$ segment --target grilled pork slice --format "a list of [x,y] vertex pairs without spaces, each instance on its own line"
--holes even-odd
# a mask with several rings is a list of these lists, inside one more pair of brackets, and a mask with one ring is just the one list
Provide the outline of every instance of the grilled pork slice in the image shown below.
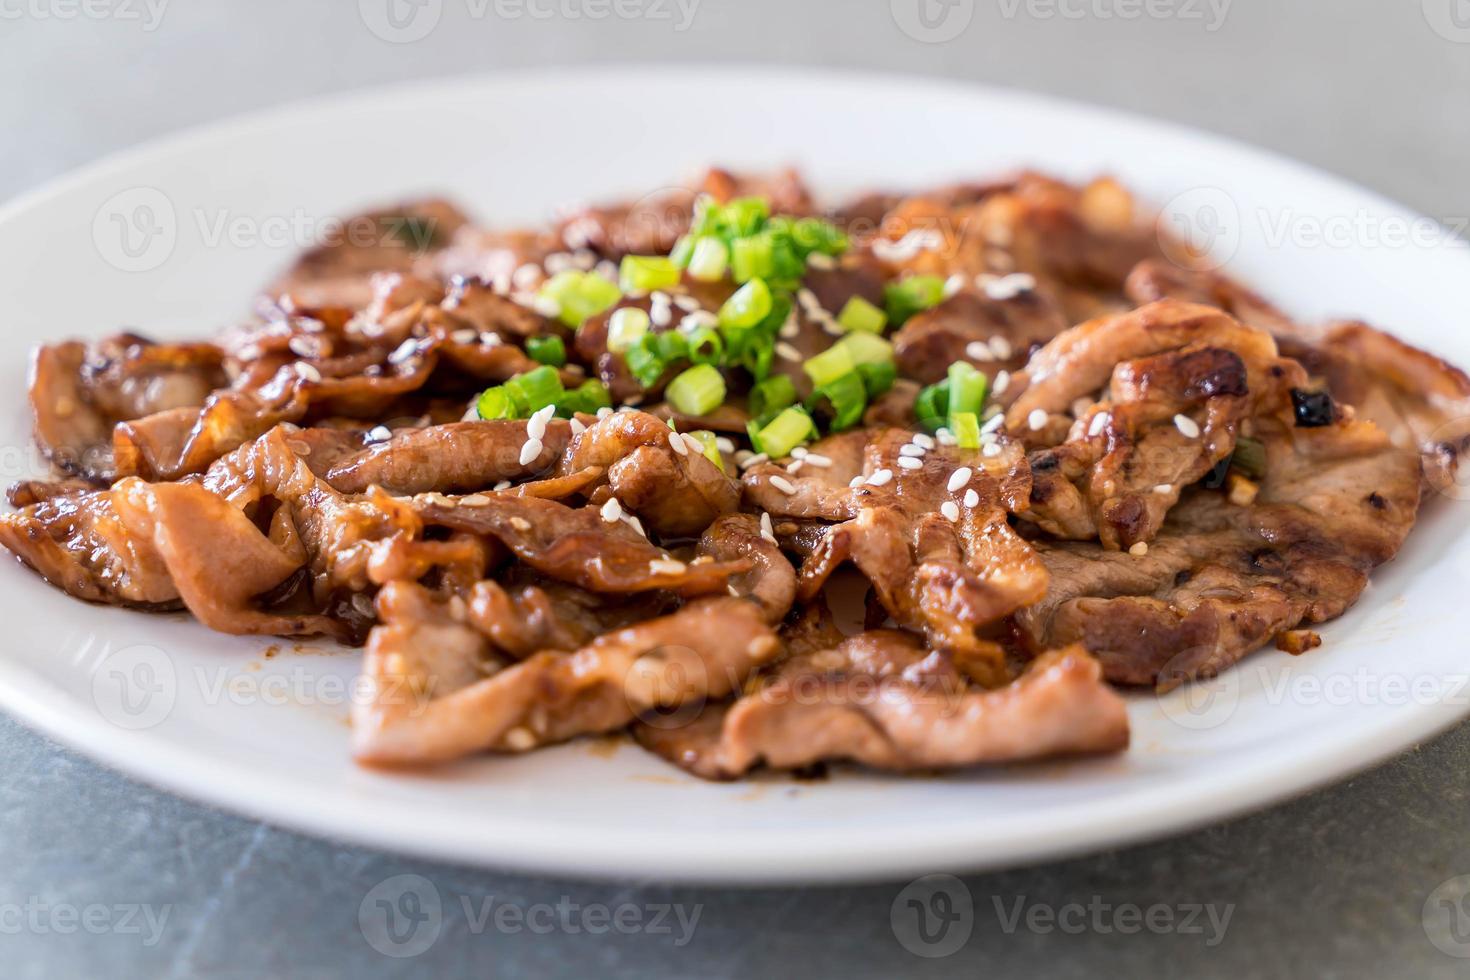
[[403,765],[438,763],[482,751],[521,752],[586,734],[620,730],[641,714],[725,697],[761,665],[778,655],[782,647],[757,604],[729,596],[696,600],[676,612],[605,634],[571,653],[542,651],[509,666],[492,656],[488,639],[467,622],[453,599],[444,601],[410,582],[393,582],[378,595],[378,609],[383,622],[370,636],[362,673],[373,695],[353,707],[354,752],[363,763]]
[[1420,499],[1419,462],[1413,453],[1397,448],[1369,421],[1343,421],[1321,428],[1282,428],[1257,434],[1267,449],[1266,476],[1252,502],[1242,504],[1219,492],[1197,489],[1188,492],[1143,554],[1128,554],[1081,542],[1036,543],[1052,582],[1045,598],[1014,616],[1021,633],[1035,651],[1079,642],[1100,659],[1111,682],[1169,687],[1191,677],[1213,675],[1287,630],[1336,618],[1358,599],[1372,569],[1394,557],[1415,522]]
[[893,629],[862,633],[825,649],[795,654],[752,683],[753,689],[732,703],[709,706],[692,719],[664,718],[637,723],[633,734],[648,749],[705,779],[733,779],[761,765],[777,769],[798,769],[829,761],[852,761],[884,770],[929,770],[1123,750],[1129,741],[1125,703],[1102,682],[1099,664],[1077,646],[1042,656],[1012,685],[993,690],[976,689],[944,654],[928,651],[916,637]]
[[[1031,480],[1018,444],[996,442],[996,455],[937,445],[927,450],[911,443],[911,433],[897,428],[867,431],[861,472],[855,472],[855,436],[819,443],[814,452],[833,443],[832,466],[805,464],[793,475],[772,463],[751,467],[744,476],[747,498],[776,517],[837,519],[843,522],[822,531],[801,568],[798,595],[804,602],[817,594],[837,567],[850,560],[870,580],[879,603],[899,625],[924,635],[932,646],[955,654],[974,675],[996,685],[1006,678],[1000,647],[978,635],[977,630],[1040,598],[1046,588],[1046,572],[1030,546],[1007,523],[1007,512],[1025,508]],[[863,484],[839,489],[835,484],[850,473],[865,477]]]

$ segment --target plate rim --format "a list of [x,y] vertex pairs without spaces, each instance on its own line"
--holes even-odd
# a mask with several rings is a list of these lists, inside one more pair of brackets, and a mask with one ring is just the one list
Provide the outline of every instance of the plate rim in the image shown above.
[[[629,856],[612,854],[592,836],[558,841],[555,847],[525,848],[509,821],[503,847],[449,832],[396,834],[380,823],[350,821],[335,809],[341,789],[287,795],[262,772],[210,769],[209,760],[153,732],[122,732],[94,713],[76,710],[70,697],[19,661],[0,655],[0,709],[103,765],[182,797],[327,839],[456,864],[585,879],[636,879],[740,886],[882,881],[933,871],[979,871],[1035,864],[1184,833],[1297,798],[1381,764],[1470,715],[1470,707],[1440,701],[1371,714],[1347,739],[1318,740],[1265,775],[1240,767],[1205,791],[1171,799],[1165,789],[1144,790],[1087,806],[1095,828],[1083,836],[1059,837],[1061,814],[1018,830],[1004,855],[975,853],[984,839],[965,836],[958,824],[939,824],[933,841],[909,841],[895,849],[891,831],[845,828],[837,845],[817,827],[784,834],[757,859],[711,834],[687,833],[676,847],[654,833],[619,832]],[[108,177],[213,141],[245,138],[255,129],[357,110],[389,100],[420,100],[447,93],[549,82],[664,80],[696,74],[727,84],[758,75],[767,82],[897,86],[1075,113],[1246,154],[1396,214],[1436,220],[1329,171],[1235,139],[1172,121],[1041,93],[910,73],[724,63],[716,66],[634,63],[461,74],[364,88],[289,102],[189,128],[123,149],[44,182],[0,205],[0,226]]]

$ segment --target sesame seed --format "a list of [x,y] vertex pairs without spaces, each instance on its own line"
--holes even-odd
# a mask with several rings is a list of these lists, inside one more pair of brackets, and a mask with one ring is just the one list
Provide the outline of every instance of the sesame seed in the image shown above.
[[1174,489],[1173,484],[1162,484],[1154,486],[1153,490],[1154,493],[1162,495],[1167,495],[1172,493]]
[[906,456],[901,457],[897,460],[898,466],[905,469],[914,470],[921,469],[923,465],[922,461],[916,458]]
[[683,439],[687,448],[688,448],[697,456],[702,456],[705,448],[703,443],[692,435],[684,434]]
[[793,312],[787,318],[778,332],[780,337],[788,340],[799,336],[800,330],[800,324]]
[[294,363],[293,368],[294,372],[304,381],[315,383],[320,383],[322,380],[322,376],[317,368],[310,364],[298,361]]
[[480,334],[479,341],[483,346],[492,348],[500,346],[503,342],[503,338],[497,333],[487,331]]
[[706,327],[714,327],[718,325],[718,317],[709,311],[699,310],[690,313],[681,319],[679,327],[681,331],[689,332]]
[[768,454],[764,453],[750,454],[745,460],[737,463],[741,469],[747,469],[756,465],[768,462],[770,458]]
[[893,479],[893,472],[889,469],[884,468],[876,471],[866,479],[867,484],[871,486],[880,487],[885,485]]
[[1176,414],[1174,418],[1174,423],[1180,432],[1186,437],[1191,439],[1198,438],[1201,433],[1199,425],[1191,418],[1183,414]]
[[1103,411],[1094,416],[1089,426],[1088,433],[1089,437],[1095,437],[1101,434],[1107,426],[1110,420],[1109,412]]
[[1048,419],[1048,413],[1043,409],[1039,408],[1033,410],[1028,416],[1028,425],[1031,431],[1039,431],[1046,426]]
[[953,273],[945,282],[943,288],[943,295],[946,299],[951,297],[963,289],[966,282],[965,277],[960,273]]
[[820,468],[829,468],[832,464],[832,460],[828,457],[824,455],[813,453],[808,453],[802,461],[806,464]]
[[807,259],[807,264],[812,268],[820,270],[831,270],[836,268],[837,264],[835,257],[819,252],[812,252]]
[[1004,337],[997,336],[990,339],[990,347],[996,359],[1001,360],[1009,359],[1013,353],[1013,349],[1011,343]]
[[989,362],[994,360],[995,356],[988,344],[982,341],[973,341],[966,345],[965,350],[966,356],[976,361]]
[[777,543],[769,513],[762,513],[760,520],[760,531],[761,537],[773,544]]
[[574,417],[569,420],[569,426],[573,437],[579,436],[586,431],[587,426],[579,420]]
[[610,523],[615,523],[622,518],[623,512],[620,501],[615,497],[611,497],[604,503],[600,509],[600,515],[603,521]]
[[779,356],[788,361],[797,362],[801,361],[801,353],[792,345],[784,341],[778,341],[774,346],[774,350]]
[[736,449],[734,442],[730,438],[723,436],[716,437],[716,447],[723,453],[735,453]]
[[970,481],[973,474],[970,467],[961,467],[953,472],[947,484],[947,489],[951,492],[955,492],[966,486]]
[[515,529],[519,531],[524,532],[531,530],[531,525],[529,521],[519,516],[512,516],[509,520],[509,524]]
[[670,559],[657,559],[649,562],[649,569],[652,574],[659,575],[679,575],[687,572],[687,566],[681,561]]
[[829,335],[841,337],[845,335],[846,331],[830,314],[822,313],[813,315],[812,319],[817,322],[823,331]]
[[531,438],[524,443],[520,451],[519,460],[520,465],[525,466],[530,464],[538,458],[542,452],[544,447],[540,439]]
[[490,503],[490,498],[482,494],[477,493],[465,496],[459,500],[460,505],[474,506],[481,506]]
[[1149,547],[1146,542],[1141,541],[1136,543],[1129,548],[1129,553],[1135,556],[1143,556],[1148,555]]
[[493,490],[496,492],[501,492],[509,489],[513,486],[512,481],[508,480],[501,480],[494,485]]
[[926,451],[923,447],[912,444],[906,444],[900,447],[899,452],[900,456],[918,458],[924,456]]
[[603,406],[598,408],[596,415],[598,419],[604,419],[609,417],[614,413],[610,406]]
[[639,518],[635,515],[629,514],[625,514],[623,519],[624,523],[641,536],[646,537],[646,534]]
[[303,336],[294,336],[288,342],[288,348],[294,353],[302,357],[311,357],[316,351],[316,345],[310,338]]
[[366,440],[369,442],[380,442],[385,441],[391,438],[392,434],[390,429],[383,425],[377,425],[366,433]]
[[980,498],[976,490],[972,488],[966,491],[964,498],[964,505],[968,508],[974,508],[978,506]]
[[554,406],[546,406],[545,408],[536,412],[528,419],[526,431],[529,439],[541,441],[545,434],[549,419],[555,410]]
[[926,449],[932,449],[936,447],[936,442],[934,438],[926,433],[915,433],[911,438],[911,442]]
[[941,506],[940,510],[942,515],[951,522],[957,522],[960,517],[960,511],[958,506],[953,500],[945,500]]
[[573,262],[572,256],[565,252],[555,252],[546,256],[544,263],[546,271],[554,275],[572,268]]
[[536,295],[529,305],[537,313],[548,318],[557,318],[561,312],[560,304],[551,297]]
[[688,454],[688,449],[681,434],[671,431],[668,435],[668,441],[672,449],[678,454],[683,456]]
[[656,303],[651,306],[649,313],[650,320],[653,325],[661,327],[668,327],[672,322],[672,310],[667,303],[661,305]]
[[771,476],[769,481],[775,488],[784,493],[789,495],[795,493],[795,487],[792,483],[781,476]]
[[515,269],[511,277],[511,281],[517,289],[529,289],[537,283],[542,277],[542,270],[533,263],[525,263]]
[[992,381],[992,390],[995,395],[1003,394],[1008,388],[1011,382],[1011,375],[1009,371],[1005,370],[1000,370]]
[[849,488],[857,488],[865,484],[865,478],[860,475],[853,478],[848,484]]
[[788,464],[785,468],[787,473],[792,475],[796,475],[804,464],[805,460],[799,459]]
[[797,299],[802,308],[809,313],[823,310],[819,300],[809,288],[803,287],[797,291]]
[[466,345],[475,343],[478,338],[477,332],[472,328],[462,328],[454,331],[450,334],[450,340],[457,344]]
[[684,295],[673,297],[673,304],[686,313],[692,313],[701,309],[699,301],[692,296]]
[[993,458],[1000,455],[1002,450],[999,443],[992,442],[984,445],[981,451],[983,456],[989,458]]
[[998,414],[987,420],[980,430],[982,435],[993,434],[1005,425],[1004,415]]

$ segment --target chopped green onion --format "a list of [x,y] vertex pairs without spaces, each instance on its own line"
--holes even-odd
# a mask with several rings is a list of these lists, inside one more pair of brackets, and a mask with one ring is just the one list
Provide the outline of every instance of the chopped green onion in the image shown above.
[[689,234],[679,238],[670,253],[670,259],[679,267],[684,268],[690,264],[696,243],[695,238]]
[[853,371],[817,388],[808,404],[813,406],[823,400],[830,404],[832,415],[828,431],[837,432],[849,428],[860,421],[867,403],[865,386],[860,375]]
[[753,442],[757,448],[757,452],[764,452],[773,459],[789,455],[792,450],[815,434],[815,426],[810,416],[800,408],[792,406],[785,409],[759,431]]
[[552,404],[563,394],[564,390],[557,370],[550,366],[542,366],[511,378],[505,385],[518,402],[524,404],[529,412],[533,412]]
[[722,306],[718,314],[720,325],[737,329],[753,327],[761,322],[772,310],[772,298],[770,290],[762,279],[752,279],[733,294]]
[[858,332],[847,335],[834,346],[843,348],[855,365],[878,363],[890,363],[894,361],[893,345],[885,339],[874,334]]
[[663,376],[667,366],[664,360],[659,355],[650,342],[648,337],[643,341],[626,351],[623,356],[628,369],[640,386],[646,389],[654,387]]
[[885,304],[891,322],[900,325],[907,321],[912,315],[937,305],[944,300],[944,280],[935,276],[914,275],[896,283],[891,283],[885,287]]
[[486,420],[511,419],[520,417],[513,396],[501,385],[484,390],[477,400],[476,409],[479,418]]
[[663,362],[670,362],[688,359],[689,349],[688,339],[683,334],[676,331],[667,331],[659,334],[650,334],[645,337],[643,343],[651,348]]
[[687,335],[688,358],[695,364],[707,364],[718,365],[722,362],[725,352],[725,344],[718,331],[707,327],[702,327]]
[[651,322],[648,312],[636,307],[624,307],[615,311],[609,318],[606,343],[609,350],[615,353],[624,353],[639,343],[650,328]]
[[1267,457],[1265,445],[1261,441],[1247,437],[1238,437],[1230,463],[1231,467],[1241,470],[1247,476],[1256,480],[1264,478],[1267,471]]
[[625,292],[649,292],[675,287],[681,280],[680,267],[673,259],[657,256],[640,256],[628,255],[623,258],[619,270],[620,285]]
[[958,447],[966,449],[980,449],[980,427],[977,414],[972,412],[959,412],[950,414],[950,426],[956,437]]
[[839,342],[816,356],[810,358],[803,363],[803,368],[815,386],[820,387],[831,383],[855,370],[856,364],[846,346]]
[[720,281],[725,275],[730,258],[730,250],[722,240],[713,236],[702,236],[694,244],[687,262],[687,266],[690,276],[700,281],[713,282]]
[[887,322],[887,314],[860,296],[854,295],[847,302],[838,316],[838,323],[847,331],[881,334]]
[[756,279],[766,279],[771,277],[774,270],[773,257],[773,239],[768,233],[735,239],[732,244],[731,253],[731,267],[733,278],[738,282],[746,282]]
[[560,367],[566,364],[566,351],[564,342],[560,336],[553,335],[528,338],[526,345],[526,351],[530,358],[544,365]]
[[715,367],[703,363],[688,369],[672,380],[665,393],[666,400],[681,414],[696,416],[705,415],[721,405],[727,396],[724,378]]
[[987,393],[988,383],[987,377],[965,361],[957,361],[950,365],[948,372],[949,392],[949,400],[948,409],[951,416],[961,413],[969,413],[978,416],[983,409]]
[[604,407],[611,407],[611,396],[606,386],[598,380],[590,379],[574,389],[567,391],[555,403],[557,416],[568,418],[578,413],[592,415]]
[[944,426],[949,414],[949,382],[946,380],[923,388],[916,399],[914,409],[915,416],[924,427],[932,431]]
[[857,364],[857,370],[862,379],[869,399],[874,399],[890,390],[897,379],[897,369],[895,364],[890,361]]
[[[754,339],[750,339],[742,346],[739,363],[743,367],[758,381],[764,380],[769,376],[774,354],[774,344],[769,336],[757,335]],[[746,331],[752,334],[759,334],[756,330]]]
[[841,255],[849,246],[847,235],[833,224],[818,218],[802,218],[794,222],[791,234],[791,239],[804,256],[817,251],[832,256]]
[[713,463],[724,473],[725,465],[723,456],[719,449],[717,437],[713,431],[701,430],[689,434],[700,442],[703,447],[703,455]]
[[588,318],[604,311],[614,305],[622,295],[618,287],[595,273],[567,270],[557,274],[542,285],[537,295],[555,302],[559,309],[559,320],[570,327],[577,328]]
[[797,393],[790,377],[783,375],[776,375],[765,379],[753,387],[748,396],[748,410],[751,416],[757,418],[768,418],[795,403]]
[[753,196],[731,200],[720,209],[722,222],[736,238],[751,235],[758,231],[770,216],[769,204],[765,198]]

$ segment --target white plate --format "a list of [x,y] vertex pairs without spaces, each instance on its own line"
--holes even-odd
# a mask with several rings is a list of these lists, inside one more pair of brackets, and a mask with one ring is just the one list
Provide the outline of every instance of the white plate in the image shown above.
[[[180,792],[306,831],[449,860],[573,875],[758,882],[858,879],[1010,865],[1132,841],[1218,820],[1331,781],[1404,749],[1465,714],[1465,504],[1438,499],[1396,562],[1381,570],[1357,608],[1325,630],[1326,646],[1299,659],[1263,650],[1209,688],[1133,700],[1134,748],[1117,758],[917,779],[845,773],[816,784],[775,779],[720,786],[694,781],[635,748],[584,742],[515,759],[483,759],[428,774],[391,775],[361,770],[348,759],[346,718],[356,654],[262,656],[270,640],[221,637],[181,618],[89,606],[66,597],[11,561],[0,562],[0,611],[8,635],[0,659],[0,704],[93,757]],[[206,335],[240,317],[257,287],[297,249],[294,231],[373,202],[444,190],[495,224],[541,220],[566,198],[637,193],[712,161],[740,167],[800,163],[820,189],[836,193],[871,184],[910,187],[1032,164],[1078,178],[1110,170],[1158,204],[1168,203],[1233,257],[1231,268],[1302,317],[1355,313],[1469,365],[1470,341],[1463,330],[1470,262],[1441,235],[1399,247],[1381,243],[1394,229],[1433,228],[1400,207],[1319,173],[1213,137],[1099,110],[1010,93],[892,78],[764,71],[603,69],[448,82],[362,95],[254,117],[130,153],[58,182],[0,213],[4,391],[0,433],[7,481],[33,467],[24,397],[24,352],[34,342],[131,326],[162,335]],[[1348,232],[1346,241],[1315,247],[1307,236],[1313,227]]]

